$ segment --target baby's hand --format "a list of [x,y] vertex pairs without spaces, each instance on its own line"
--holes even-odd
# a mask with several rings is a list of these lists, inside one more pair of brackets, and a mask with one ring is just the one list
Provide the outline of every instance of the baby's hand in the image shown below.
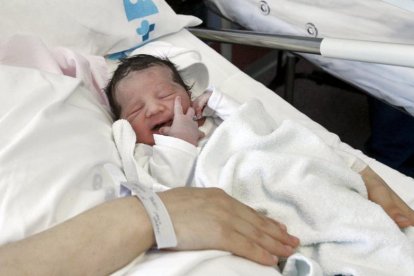
[[211,97],[212,93],[212,91],[205,91],[204,93],[193,100],[192,105],[193,108],[195,112],[195,115],[196,119],[201,119],[203,111],[207,104],[210,97]]
[[204,133],[199,130],[197,122],[193,119],[194,115],[194,109],[191,107],[189,107],[186,114],[184,114],[181,103],[181,98],[176,96],[174,103],[174,116],[172,125],[169,127],[163,127],[159,129],[161,134],[181,139],[196,146],[197,146],[199,140],[204,137]]

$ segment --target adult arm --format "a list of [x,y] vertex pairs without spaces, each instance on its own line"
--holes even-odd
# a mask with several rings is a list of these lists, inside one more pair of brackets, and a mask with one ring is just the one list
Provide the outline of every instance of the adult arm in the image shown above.
[[0,248],[0,275],[106,275],[122,267],[153,245],[154,241],[151,224],[148,219],[144,208],[135,197],[126,197],[105,203],[50,229],[20,241],[8,244]]
[[380,205],[384,210],[395,222],[398,226],[402,228],[410,226],[414,226],[414,211],[394,192],[380,176],[361,159],[354,154],[349,152],[346,145],[339,142],[333,148],[351,169],[360,174],[368,192],[368,199]]
[[368,193],[368,198],[372,201],[380,205],[384,210],[397,224],[401,228],[410,226],[414,226],[414,211],[395,193],[379,175],[368,166],[366,166],[360,173],[361,176],[366,186]]
[[[135,197],[126,197],[102,204],[46,231],[20,241],[14,242],[0,247],[0,275],[23,275],[27,274],[40,275],[78,275],[82,274],[101,275],[113,272],[127,264],[137,256],[150,248],[154,243],[152,228],[143,206]],[[218,249],[225,250],[265,265],[274,265],[277,261],[276,256],[288,257],[299,243],[298,239],[288,234],[285,226],[258,213],[229,196],[218,188],[177,188],[158,194],[167,208],[173,222],[178,241],[177,250]]]

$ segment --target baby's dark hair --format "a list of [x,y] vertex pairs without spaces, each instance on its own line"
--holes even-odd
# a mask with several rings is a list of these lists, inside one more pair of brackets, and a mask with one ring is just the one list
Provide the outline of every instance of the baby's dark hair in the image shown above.
[[117,84],[123,79],[131,72],[144,70],[153,66],[162,66],[166,67],[170,69],[172,73],[172,77],[173,81],[182,86],[190,95],[190,91],[191,87],[184,82],[179,73],[175,65],[170,61],[166,58],[161,58],[150,55],[144,54],[140,54],[130,57],[121,59],[119,64],[112,77],[109,82],[105,88],[105,92],[114,115],[115,119],[119,119],[121,114],[121,108],[116,99],[115,94]]

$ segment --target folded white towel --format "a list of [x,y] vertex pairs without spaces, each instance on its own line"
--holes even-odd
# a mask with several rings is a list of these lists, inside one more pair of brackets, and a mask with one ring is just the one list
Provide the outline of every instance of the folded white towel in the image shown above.
[[195,176],[197,185],[203,187],[216,185],[235,197],[256,209],[266,211],[268,215],[288,225],[289,232],[299,237],[301,241],[299,252],[308,258],[315,260],[327,275],[343,274],[348,275],[412,275],[414,264],[412,247],[408,239],[379,206],[368,200],[365,186],[359,175],[346,166],[345,162],[328,146],[309,130],[292,121],[287,120],[277,123],[270,118],[259,101],[254,100],[245,104],[216,130],[200,155],[197,163]]

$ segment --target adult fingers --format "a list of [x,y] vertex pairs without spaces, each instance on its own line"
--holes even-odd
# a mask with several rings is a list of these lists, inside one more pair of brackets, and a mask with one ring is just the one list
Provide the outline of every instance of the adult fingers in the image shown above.
[[384,206],[383,207],[384,209],[400,228],[406,228],[404,227],[414,226],[414,211],[407,205],[397,196],[395,194],[393,203],[391,204],[395,204],[396,205]]
[[408,217],[401,214],[397,214],[393,216],[391,216],[392,218],[399,227],[402,228],[408,227],[413,225],[413,221],[408,218]]
[[392,194],[393,201],[396,205],[399,210],[399,215],[398,215],[393,218],[395,221],[399,226],[399,227],[404,228],[410,226],[414,226],[414,210],[407,204],[389,187],[388,187],[390,190]]
[[[252,224],[262,220],[258,218],[252,218],[255,216],[259,216],[258,214],[251,216],[251,209],[248,207],[240,203],[233,203],[228,214],[223,212],[223,221],[221,221],[221,225],[214,227],[221,229],[221,240],[219,249],[229,251],[236,255],[241,256],[265,265],[273,265],[278,261],[278,257],[286,257],[293,254],[293,247],[285,244],[280,241],[280,237],[287,234],[283,228],[273,223],[270,219],[266,219],[258,225]],[[274,235],[279,237],[275,238],[268,234],[269,230],[264,229],[270,226],[281,233]],[[241,216],[235,215],[235,213],[240,213],[241,209]],[[216,206],[220,207],[220,201]]]
[[410,226],[414,226],[414,212],[388,185],[377,175],[369,168],[365,173],[366,174],[371,173],[371,177],[366,177],[363,173],[364,181],[367,186],[368,192],[368,196],[370,200],[380,205],[384,210],[395,222],[399,227],[404,228]]
[[224,249],[231,252],[236,255],[256,262],[265,265],[274,265],[278,263],[278,257],[272,254],[261,246],[244,235],[236,232],[225,240]]
[[257,224],[262,227],[263,231],[264,231],[273,238],[276,239],[283,244],[293,248],[295,248],[300,245],[300,240],[296,237],[288,233],[288,229],[287,229],[286,225],[283,224],[277,221],[260,214],[262,218],[262,223]]
[[[299,239],[287,233],[286,226],[259,213],[250,207],[243,204],[226,194],[220,199],[217,195],[218,200],[215,204],[216,207],[221,207],[230,213],[224,215],[224,222],[232,226],[228,230],[230,234],[224,235],[226,240],[231,235],[231,231],[236,232],[243,237],[245,244],[230,242],[232,243],[226,244],[228,250],[240,256],[251,256],[248,258],[258,260],[249,252],[245,252],[246,247],[251,249],[258,253],[263,263],[268,263],[269,259],[268,254],[275,256],[280,256],[287,257],[294,253],[294,249],[299,245]],[[226,206],[230,200],[231,207]],[[263,262],[263,258],[268,260]],[[263,257],[267,255],[268,257]]]
[[[258,212],[252,208],[248,206],[244,209],[235,209],[241,211],[237,215],[253,226],[258,228],[257,230],[253,230],[254,231],[260,230],[261,232],[265,233],[275,240],[281,243],[290,247],[294,248],[298,246],[300,242],[298,238],[289,234],[288,234],[286,226]],[[246,230],[252,230],[252,228]]]
[[192,108],[194,109],[196,117],[199,118],[203,117],[202,116],[202,112],[203,112],[204,105],[203,105],[198,101],[194,101],[196,102],[193,102]]
[[[291,252],[279,238],[274,238],[273,235],[280,236],[268,230],[268,227],[276,227],[282,232],[286,231],[276,223],[268,219],[264,219],[266,223],[259,223],[258,226],[253,226],[262,220],[261,216],[250,208],[229,196],[219,189],[176,188],[160,194],[161,197],[171,216],[178,239],[178,245],[177,249],[183,250],[200,249],[218,249],[231,252],[236,255],[241,256],[265,265],[274,265],[277,261],[274,255],[284,256],[288,256]],[[270,236],[268,232],[272,233]]]
[[[248,221],[242,220],[238,222],[239,226],[238,230],[240,234],[246,237],[246,238],[271,254],[275,256],[280,256],[287,257],[294,253],[294,247],[286,243],[289,239],[287,232],[278,226],[273,226],[271,230],[267,229],[264,229],[265,227],[258,225],[254,225]],[[262,222],[262,225],[269,224],[266,222]]]

